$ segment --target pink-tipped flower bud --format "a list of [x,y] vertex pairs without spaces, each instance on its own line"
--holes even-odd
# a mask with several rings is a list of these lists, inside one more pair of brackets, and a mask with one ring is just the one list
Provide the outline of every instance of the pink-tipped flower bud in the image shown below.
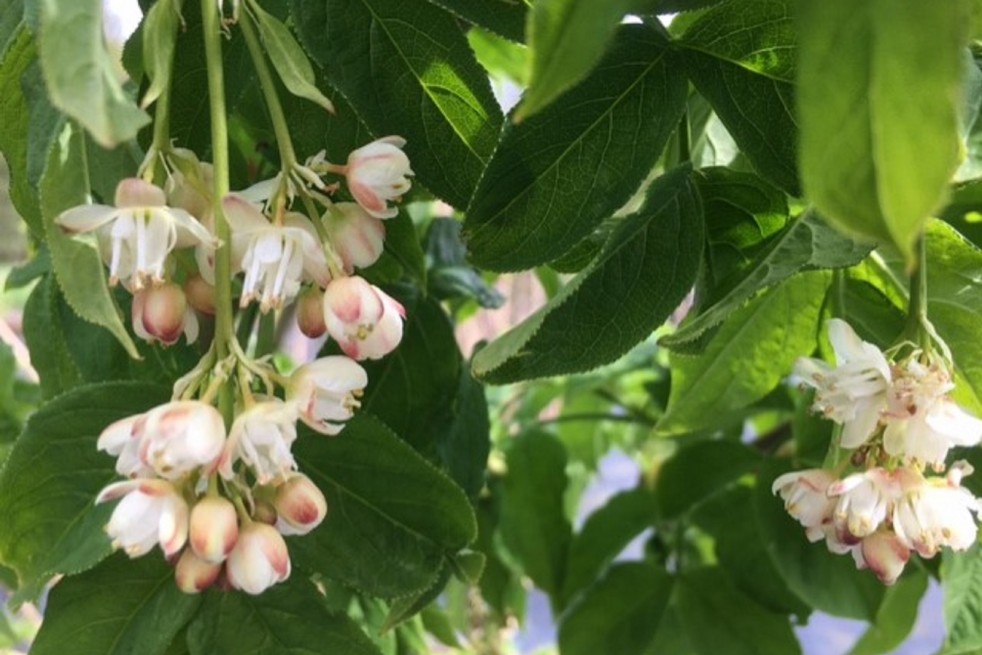
[[336,203],[324,216],[323,222],[331,242],[341,259],[345,272],[352,273],[355,267],[364,268],[372,265],[378,260],[384,249],[385,228],[382,220],[370,215],[357,203]]
[[408,158],[401,148],[405,145],[405,140],[397,136],[388,136],[361,147],[350,153],[347,161],[346,174],[347,182],[353,198],[372,216],[382,219],[391,218],[397,215],[398,209],[387,205],[388,200],[397,200],[410,189],[411,183],[407,176],[413,175]]
[[182,333],[186,335],[188,343],[194,343],[198,334],[198,324],[194,313],[189,310],[185,295],[180,287],[172,283],[164,283],[159,285],[148,287],[134,293],[132,308],[132,323],[134,331],[139,337],[149,342],[159,341],[165,345],[173,345],[180,337]]
[[291,564],[286,544],[280,533],[273,527],[264,523],[254,522],[240,530],[239,540],[227,559],[226,566],[227,578],[232,587],[253,595],[259,594],[271,586],[288,578],[291,571]]
[[910,551],[892,531],[877,531],[862,539],[861,545],[853,550],[853,555],[858,568],[869,568],[883,584],[888,585],[894,584],[903,571],[910,556]]
[[193,594],[200,593],[214,584],[217,580],[222,569],[222,564],[210,562],[201,559],[190,549],[185,549],[178,561],[175,570],[175,577],[178,588],[184,593]]
[[202,313],[210,315],[215,315],[215,291],[214,286],[210,284],[200,275],[193,275],[186,280],[183,287],[187,302],[193,309]]
[[278,513],[276,527],[283,535],[299,535],[306,534],[319,525],[325,518],[327,511],[327,502],[323,493],[307,476],[298,473],[293,475],[278,487],[274,501],[274,505]]
[[224,561],[235,545],[239,536],[238,519],[235,508],[231,501],[221,496],[207,496],[196,503],[191,512],[189,539],[191,548],[197,557],[209,563],[219,563]]
[[402,337],[405,311],[402,305],[375,286],[356,275],[332,280],[327,287],[324,297],[324,317],[329,335],[336,340],[346,355],[355,359],[379,359],[395,349]]
[[324,320],[323,293],[318,287],[310,287],[299,295],[296,308],[298,326],[302,334],[312,339],[316,339],[324,335],[327,328]]

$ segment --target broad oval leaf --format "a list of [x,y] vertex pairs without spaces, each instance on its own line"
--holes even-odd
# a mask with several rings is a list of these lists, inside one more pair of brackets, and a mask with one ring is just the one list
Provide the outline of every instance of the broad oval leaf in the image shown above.
[[684,75],[658,35],[643,26],[623,26],[606,57],[589,77],[546,110],[519,125],[508,126],[467,211],[463,234],[474,262],[485,268],[508,271],[528,268],[560,257],[630,199],[652,168],[683,113],[687,89]]
[[110,542],[103,529],[112,509],[110,505],[95,506],[93,502],[99,491],[117,477],[112,457],[96,450],[96,440],[103,429],[112,422],[144,411],[167,400],[169,395],[166,389],[133,382],[117,382],[81,387],[60,396],[46,405],[30,418],[14,447],[0,476],[0,514],[5,528],[0,532],[0,560],[17,571],[21,587],[18,593],[19,600],[28,600],[36,596],[50,577],[57,573],[76,573],[92,567],[111,552]]
[[873,0],[858,5],[850,0],[798,3],[798,27],[800,35],[799,108],[801,123],[801,166],[806,192],[817,208],[846,230],[895,243],[909,262],[913,256],[913,245],[927,218],[943,203],[949,181],[958,164],[960,155],[959,119],[964,49],[968,32],[966,4],[956,0],[939,4],[908,0]]
[[295,564],[304,569],[315,571],[364,592],[384,598],[393,598],[430,589],[445,560],[475,539],[476,527],[473,511],[464,493],[453,482],[371,415],[363,413],[351,420],[338,438],[327,438],[304,430],[294,449],[299,466],[325,493],[329,508],[326,520],[309,535],[289,542]]
[[982,547],[977,543],[966,552],[958,553],[947,550],[943,553],[941,572],[945,592],[944,601],[944,618],[947,631],[944,653],[974,653],[982,648],[982,627],[977,620],[982,608]]
[[641,211],[624,219],[617,227],[594,262],[575,277],[540,310],[475,355],[472,368],[478,378],[494,384],[588,370],[616,359],[646,337],[671,314],[688,293],[696,277],[703,248],[703,223],[700,204],[688,168],[681,168],[664,175],[653,182]]
[[293,0],[291,7],[296,26],[308,51],[323,67],[331,83],[341,91],[370,128],[378,135],[398,134],[407,139],[406,149],[419,182],[458,208],[465,207],[496,144],[502,118],[485,73],[476,60],[453,16],[427,2],[404,2],[400,0]]
[[174,579],[174,568],[155,553],[131,560],[122,553],[118,553],[93,570],[61,580],[52,590],[45,609],[44,620],[31,648],[33,655],[63,655],[67,653],[90,653],[102,655],[164,655],[176,635],[192,617],[201,603],[201,597],[179,591]]
[[102,0],[76,0],[69,2],[54,0],[40,0],[41,18],[39,45],[39,54],[52,103],[86,128],[100,145],[108,148],[135,137],[140,128],[150,122],[149,116],[139,109],[123,89],[118,80],[112,57],[106,49],[102,31]]
[[704,441],[682,448],[660,467],[656,481],[657,506],[663,519],[675,519],[711,496],[722,491],[742,476],[754,470],[760,464],[760,455],[743,444],[726,441]]
[[432,3],[442,7],[453,14],[468,22],[516,42],[523,42],[525,38],[526,15],[528,8],[524,0],[428,0]]

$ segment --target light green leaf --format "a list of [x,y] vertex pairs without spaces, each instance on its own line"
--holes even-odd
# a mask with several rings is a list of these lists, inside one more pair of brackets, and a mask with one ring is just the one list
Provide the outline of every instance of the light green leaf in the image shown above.
[[247,12],[254,14],[267,53],[283,84],[292,94],[309,100],[319,105],[329,112],[334,113],[334,105],[316,86],[314,71],[305,53],[288,28],[278,19],[261,8],[258,3],[249,3],[247,7]]
[[479,27],[474,27],[467,32],[468,41],[477,59],[488,71],[492,79],[498,82],[507,81],[522,87],[527,86],[528,70],[528,52],[526,47]]
[[755,469],[760,463],[760,456],[745,445],[728,441],[704,441],[682,448],[660,468],[656,480],[657,507],[663,519],[674,519],[713,495],[721,492],[739,478]]
[[608,0],[601,2],[590,0],[553,0],[549,2],[537,2],[532,6],[527,25],[531,64],[530,84],[514,116],[515,122],[522,122],[541,110],[582,79],[596,66],[616,28],[626,14],[637,4],[637,0]]
[[150,122],[149,116],[139,109],[123,89],[117,77],[112,58],[106,49],[102,28],[102,0],[41,0],[41,20],[39,40],[39,54],[52,103],[85,127],[99,144],[108,148],[135,137],[139,129]]
[[895,585],[887,589],[875,620],[868,630],[854,646],[849,655],[880,655],[893,652],[901,645],[914,628],[920,602],[928,586],[928,575],[922,568],[914,568],[901,577]]
[[52,591],[45,609],[44,620],[31,648],[33,655],[63,655],[67,653],[97,653],[101,655],[164,655],[176,635],[195,613],[201,602],[200,596],[185,594],[178,589],[174,580],[174,568],[156,554],[132,560],[119,552],[99,566],[78,576],[72,576],[58,583]]
[[802,652],[786,616],[768,611],[735,588],[724,571],[715,566],[687,571],[677,582],[677,599],[680,618],[690,642],[699,655],[790,655]]
[[363,411],[346,426],[340,439],[328,439],[304,429],[294,449],[300,467],[325,493],[329,508],[326,520],[309,535],[291,541],[290,547],[294,562],[300,568],[317,572],[359,590],[383,598],[394,598],[432,588],[445,560],[468,544],[477,536],[474,515],[466,496],[455,484],[376,419]]
[[801,164],[806,192],[817,208],[843,228],[864,236],[894,242],[909,262],[913,256],[913,244],[928,217],[941,206],[960,156],[959,120],[967,16],[965,3],[955,0],[937,5],[916,0],[875,0],[857,5],[849,0],[798,3],[800,42],[799,108],[801,123]]
[[67,124],[50,154],[40,188],[41,206],[54,272],[67,302],[80,317],[110,331],[133,358],[140,359],[137,348],[122,322],[119,310],[109,290],[102,260],[95,246],[72,238],[64,233],[56,222],[58,215],[71,207],[85,203],[89,199],[85,171],[87,166],[83,135]]
[[977,542],[967,552],[957,553],[946,550],[943,554],[941,573],[944,589],[944,616],[947,633],[943,652],[947,655],[973,654],[982,648],[982,626],[977,619],[982,609],[982,549]]
[[60,396],[46,405],[29,419],[22,435],[15,445],[0,476],[0,516],[4,516],[4,528],[0,533],[0,560],[17,570],[20,587],[17,598],[24,601],[35,598],[49,578],[58,573],[76,573],[92,567],[111,552],[110,542],[103,530],[111,511],[111,505],[94,506],[93,501],[99,491],[116,478],[113,458],[96,450],[96,441],[100,432],[113,421],[144,411],[169,399],[167,389],[143,384],[122,382],[84,386]]
[[634,562],[615,565],[562,614],[558,637],[560,650],[565,655],[638,655],[653,641],[661,617],[670,599],[673,580],[664,570],[649,563]]
[[655,429],[664,433],[684,433],[719,424],[726,416],[735,417],[739,411],[769,393],[789,373],[796,358],[812,352],[815,346],[820,314],[830,276],[826,271],[800,274],[767,291],[727,317],[700,356],[672,353],[672,384],[667,410]]
[[150,106],[162,93],[170,91],[173,60],[178,28],[181,23],[181,6],[184,0],[160,0],[151,7],[144,18],[141,34],[143,50],[143,62],[146,73],[151,82],[141,101],[141,109]]
[[406,150],[418,181],[457,208],[465,207],[495,147],[502,117],[485,73],[476,60],[453,16],[428,2],[405,2],[401,0],[293,0],[290,8],[302,41],[313,58],[322,65],[331,83],[342,92],[375,135],[399,134],[407,140]]
[[680,168],[663,175],[650,186],[642,210],[622,220],[592,264],[567,283],[542,309],[474,355],[473,370],[478,378],[493,384],[587,370],[615,360],[646,337],[669,316],[686,295],[695,280],[703,248],[703,229],[701,208],[687,168]]
[[596,70],[585,80],[542,113],[520,125],[508,125],[470,205],[464,227],[464,238],[475,264],[495,270],[519,270],[558,259],[628,201],[652,169],[679,120],[685,104],[686,84],[684,74],[657,34],[641,25],[624,26],[618,33],[610,51]]
[[567,555],[571,539],[571,526],[565,514],[563,497],[568,483],[565,469],[567,460],[565,449],[556,437],[543,431],[525,434],[513,440],[506,454],[508,473],[503,483],[499,530],[504,544],[526,575],[541,589],[554,598],[561,592]]
[[79,385],[82,381],[82,376],[68,349],[66,337],[57,320],[60,294],[56,281],[52,275],[46,275],[35,287],[24,306],[23,323],[24,336],[31,355],[32,365],[39,375],[42,392],[45,398],[52,398]]
[[320,593],[311,582],[295,572],[287,581],[276,585],[256,597],[238,592],[209,591],[202,608],[188,628],[188,644],[191,655],[310,655],[314,653],[329,653],[341,655],[382,655],[378,649],[361,629],[348,616],[329,612]]
[[9,47],[16,41],[18,32],[23,23],[24,7],[23,0],[9,0],[0,7],[0,62],[2,62],[6,54]]
[[482,28],[516,42],[523,42],[525,38],[527,7],[527,0],[430,0],[430,1],[466,21]]

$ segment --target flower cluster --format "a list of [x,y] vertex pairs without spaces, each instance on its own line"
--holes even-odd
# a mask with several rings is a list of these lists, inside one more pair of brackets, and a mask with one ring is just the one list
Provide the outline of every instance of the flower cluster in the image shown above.
[[892,584],[902,572],[912,551],[928,559],[944,547],[964,551],[977,540],[977,516],[982,507],[972,493],[960,485],[963,477],[970,474],[973,468],[962,460],[945,469],[945,461],[951,447],[977,445],[982,437],[982,422],[961,409],[949,396],[954,387],[949,365],[938,353],[913,349],[898,361],[891,361],[876,346],[861,340],[847,323],[835,318],[829,322],[829,338],[836,356],[836,367],[814,359],[802,358],[796,363],[794,375],[803,385],[815,389],[814,410],[842,426],[840,446],[854,451],[846,465],[859,469],[841,478],[842,470],[813,469],[785,474],[773,481],[773,492],[781,495],[788,512],[802,524],[810,541],[824,540],[831,552],[852,554],[859,568],[870,568],[884,584]]

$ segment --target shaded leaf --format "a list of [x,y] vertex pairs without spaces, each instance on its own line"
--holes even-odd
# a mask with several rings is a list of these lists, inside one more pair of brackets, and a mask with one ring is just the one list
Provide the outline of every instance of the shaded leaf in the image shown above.
[[968,551],[960,553],[944,550],[940,575],[944,585],[944,616],[946,631],[945,646],[943,652],[947,655],[975,653],[982,648],[982,627],[977,618],[982,610],[982,549],[977,542]]
[[666,519],[676,518],[708,498],[722,491],[742,476],[754,470],[762,460],[758,454],[743,444],[727,441],[704,441],[682,448],[660,467],[656,481],[657,506],[662,517]]
[[145,108],[157,100],[161,94],[170,90],[173,58],[177,37],[178,28],[181,22],[181,0],[162,0],[155,3],[145,15],[141,29],[143,64],[145,71],[151,82],[141,99],[141,107]]
[[5,117],[0,123],[0,147],[9,168],[10,178],[10,198],[19,215],[25,220],[34,239],[43,239],[44,231],[36,190],[30,186],[27,170],[28,164],[28,136],[31,122],[26,99],[21,83],[23,77],[32,65],[36,66],[37,56],[35,44],[30,32],[22,26],[15,30],[5,55],[0,61],[0,116]]
[[928,575],[923,569],[915,568],[901,577],[895,585],[888,588],[873,624],[854,646],[849,655],[878,655],[892,652],[901,645],[914,628],[918,615],[919,604],[928,586]]
[[483,386],[473,378],[468,367],[461,367],[460,378],[454,402],[452,423],[446,433],[437,436],[436,449],[449,474],[460,487],[470,496],[476,496],[484,486],[485,473],[490,449],[490,420],[487,401]]
[[511,40],[521,42],[525,40],[525,32],[527,5],[523,0],[429,0],[466,21]]

